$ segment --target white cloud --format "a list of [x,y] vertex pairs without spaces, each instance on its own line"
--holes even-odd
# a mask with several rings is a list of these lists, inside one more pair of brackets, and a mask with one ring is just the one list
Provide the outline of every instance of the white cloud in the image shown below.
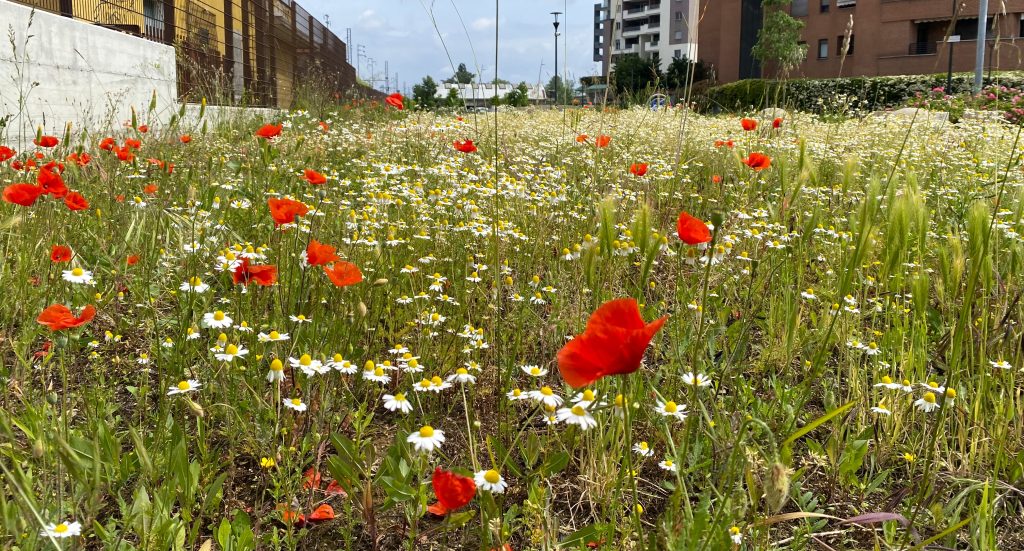
[[481,17],[473,21],[470,25],[472,29],[480,31],[489,29],[494,27],[494,18]]

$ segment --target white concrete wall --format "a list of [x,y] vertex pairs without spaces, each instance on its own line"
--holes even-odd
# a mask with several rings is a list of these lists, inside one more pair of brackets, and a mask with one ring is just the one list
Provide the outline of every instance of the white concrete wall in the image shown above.
[[[46,12],[39,11],[4,0],[0,0],[0,119],[8,117],[6,128],[0,129],[0,142],[22,148],[34,138],[37,128],[42,126],[45,133],[62,136],[68,122],[76,133],[86,130],[103,133],[118,128],[131,118],[131,106],[135,107],[141,124],[147,121],[149,107],[155,91],[157,107],[152,119],[167,122],[178,109],[177,98],[175,52],[173,47]],[[14,48],[7,39],[9,28],[14,34]]]

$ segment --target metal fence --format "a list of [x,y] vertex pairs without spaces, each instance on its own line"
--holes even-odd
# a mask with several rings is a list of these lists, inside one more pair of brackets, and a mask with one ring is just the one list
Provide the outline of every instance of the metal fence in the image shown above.
[[306,86],[315,87],[339,97],[347,95],[357,86],[355,70],[346,60],[346,44],[293,0],[13,0],[19,3],[174,46],[177,50],[178,90],[180,99],[194,101],[204,96],[210,103],[243,103],[259,106],[289,107]]

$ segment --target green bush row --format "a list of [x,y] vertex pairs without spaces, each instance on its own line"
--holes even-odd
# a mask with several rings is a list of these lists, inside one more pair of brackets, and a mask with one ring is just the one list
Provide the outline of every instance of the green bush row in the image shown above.
[[[771,106],[779,106],[787,109],[817,112],[830,107],[840,100],[845,104],[864,110],[880,110],[904,105],[907,101],[920,95],[928,95],[934,88],[946,86],[946,74],[925,75],[835,78],[829,79],[796,79],[785,81],[778,81],[763,79],[749,79],[709,88],[698,101],[705,109],[714,110],[740,111]],[[993,84],[1017,88],[1024,87],[1024,72],[1000,72],[984,78],[985,87]],[[945,91],[953,95],[972,91],[973,73],[955,73],[953,77],[952,91]]]

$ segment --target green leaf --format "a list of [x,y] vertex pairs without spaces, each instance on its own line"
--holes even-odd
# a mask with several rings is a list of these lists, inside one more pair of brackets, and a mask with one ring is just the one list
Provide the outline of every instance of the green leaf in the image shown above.
[[851,401],[812,421],[795,432],[782,443],[782,447],[788,449],[795,441],[809,433],[819,426],[850,409],[855,405],[856,401]]
[[564,470],[568,464],[570,459],[570,455],[567,452],[561,451],[548,456],[540,468],[540,472],[542,476],[550,476]]

